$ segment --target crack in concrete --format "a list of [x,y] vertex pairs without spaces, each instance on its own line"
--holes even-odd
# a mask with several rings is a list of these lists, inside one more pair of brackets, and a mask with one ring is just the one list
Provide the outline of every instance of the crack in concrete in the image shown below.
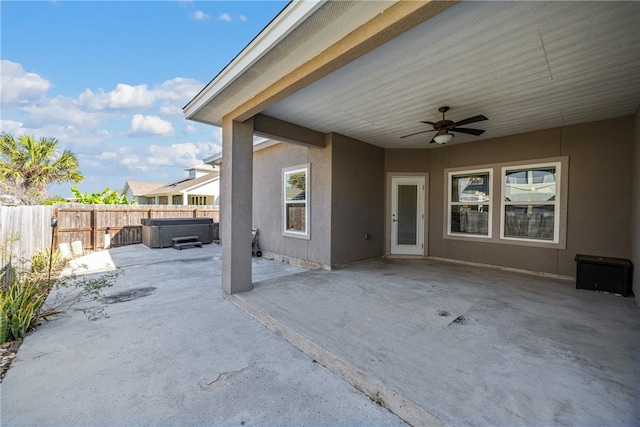
[[202,380],[199,384],[200,388],[204,391],[212,391],[227,387],[232,379],[250,369],[251,369],[251,365],[236,371],[224,372],[218,375],[216,379],[211,382],[207,382],[206,380]]

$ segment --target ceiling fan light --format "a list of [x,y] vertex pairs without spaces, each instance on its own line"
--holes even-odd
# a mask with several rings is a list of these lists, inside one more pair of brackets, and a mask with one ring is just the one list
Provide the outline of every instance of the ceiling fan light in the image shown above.
[[446,132],[440,132],[434,137],[434,141],[438,144],[442,145],[447,143],[451,141],[453,139],[454,135],[449,133],[445,131]]

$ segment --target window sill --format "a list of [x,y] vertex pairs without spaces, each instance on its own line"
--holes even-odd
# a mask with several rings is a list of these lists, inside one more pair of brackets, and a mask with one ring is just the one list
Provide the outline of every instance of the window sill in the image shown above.
[[286,231],[282,233],[282,236],[285,237],[293,238],[301,240],[310,240],[310,236],[309,233],[304,233],[288,232]]
[[496,237],[480,236],[454,235],[445,235],[443,239],[448,240],[485,243],[531,247],[554,249],[566,249],[566,242],[539,241],[530,239],[500,238]]

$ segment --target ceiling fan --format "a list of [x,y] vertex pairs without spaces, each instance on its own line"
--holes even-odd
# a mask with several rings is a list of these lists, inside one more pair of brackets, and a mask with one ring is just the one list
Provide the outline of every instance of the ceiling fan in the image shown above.
[[436,135],[432,139],[430,143],[446,144],[452,140],[454,136],[450,132],[456,132],[469,134],[478,136],[485,132],[485,130],[465,128],[457,127],[464,125],[481,121],[488,120],[488,118],[483,115],[479,115],[456,122],[445,119],[445,114],[449,109],[449,107],[445,106],[438,108],[442,115],[442,120],[436,122],[426,121],[419,122],[434,126],[433,129],[414,133],[400,137],[404,138],[423,133],[437,131]]

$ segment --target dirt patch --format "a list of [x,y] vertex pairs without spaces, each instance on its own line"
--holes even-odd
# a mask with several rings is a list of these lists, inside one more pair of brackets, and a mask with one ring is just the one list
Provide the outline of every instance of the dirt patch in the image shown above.
[[450,323],[450,325],[465,325],[468,323],[468,319],[463,315],[459,316]]
[[142,288],[137,288],[117,293],[103,297],[101,301],[107,304],[112,304],[126,302],[151,295],[156,289],[155,287],[144,287]]

